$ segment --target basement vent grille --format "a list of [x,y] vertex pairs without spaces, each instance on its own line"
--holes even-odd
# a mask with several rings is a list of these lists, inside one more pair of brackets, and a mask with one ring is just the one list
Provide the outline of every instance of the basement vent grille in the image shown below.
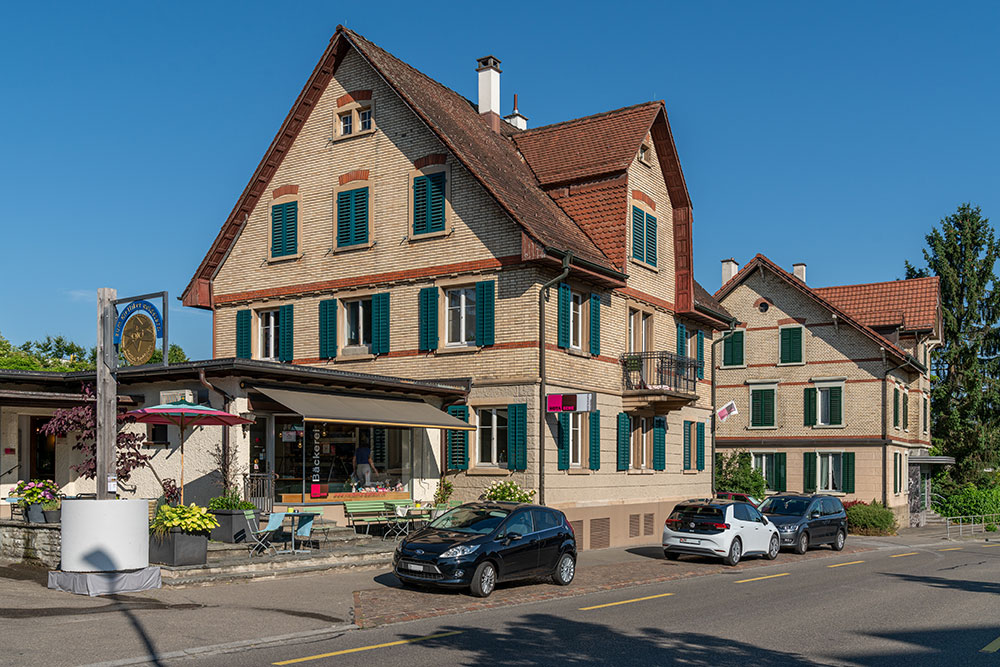
[[610,517],[591,519],[590,524],[590,549],[596,549],[606,548],[610,546]]
[[643,519],[643,536],[652,536],[654,533],[655,517],[655,513],[645,513]]
[[629,537],[634,538],[639,537],[640,533],[640,514],[629,514]]

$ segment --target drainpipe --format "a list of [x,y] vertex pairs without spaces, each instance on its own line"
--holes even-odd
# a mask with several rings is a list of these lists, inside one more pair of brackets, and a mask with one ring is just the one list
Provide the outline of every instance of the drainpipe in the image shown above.
[[717,418],[716,393],[716,346],[732,336],[735,332],[737,321],[733,318],[730,322],[730,328],[719,340],[715,341],[711,344],[711,407],[712,411],[711,432],[711,490],[713,498],[716,492],[716,440]]
[[545,419],[546,375],[546,347],[545,304],[548,289],[566,278],[569,274],[573,253],[568,251],[562,258],[562,272],[556,277],[542,285],[539,294],[539,339],[538,348],[540,381],[539,398],[539,455],[538,459],[539,471],[539,488],[538,501],[540,505],[545,505],[545,487],[544,483],[545,465],[545,447],[544,443]]
[[[210,391],[214,391],[223,397],[224,402],[223,407],[224,411],[230,412],[231,403],[235,399],[232,395],[214,385],[208,381],[205,373],[204,368],[199,368],[199,380],[200,384]],[[230,456],[230,426],[223,425],[222,442],[223,456],[227,462]],[[229,490],[224,488],[223,491],[225,494]],[[228,480],[223,480],[224,487]]]

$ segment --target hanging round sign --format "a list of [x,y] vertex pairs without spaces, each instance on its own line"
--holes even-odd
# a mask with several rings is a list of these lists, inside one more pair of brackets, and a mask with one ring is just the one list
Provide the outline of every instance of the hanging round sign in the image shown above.
[[153,320],[143,313],[135,313],[125,324],[122,331],[120,349],[127,362],[134,366],[142,365],[148,362],[156,348],[156,332]]

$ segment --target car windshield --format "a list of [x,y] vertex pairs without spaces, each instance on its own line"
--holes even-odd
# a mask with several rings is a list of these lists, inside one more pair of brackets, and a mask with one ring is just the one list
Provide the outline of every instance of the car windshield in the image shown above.
[[759,509],[766,514],[797,516],[803,515],[810,503],[810,499],[806,498],[786,497],[773,497],[766,500]]
[[429,527],[434,529],[445,530],[462,533],[487,535],[493,531],[509,514],[508,510],[464,507],[458,507],[431,521]]
[[722,518],[723,513],[721,508],[712,506],[677,506],[669,518],[675,519],[687,517]]

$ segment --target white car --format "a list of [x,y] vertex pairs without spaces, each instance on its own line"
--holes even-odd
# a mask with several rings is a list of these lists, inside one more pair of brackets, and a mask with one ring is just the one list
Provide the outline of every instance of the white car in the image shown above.
[[674,561],[682,554],[692,554],[719,557],[728,565],[736,565],[744,556],[759,554],[771,560],[776,558],[780,549],[779,530],[752,505],[746,502],[729,500],[696,500],[678,504],[665,522],[662,541],[665,557]]

